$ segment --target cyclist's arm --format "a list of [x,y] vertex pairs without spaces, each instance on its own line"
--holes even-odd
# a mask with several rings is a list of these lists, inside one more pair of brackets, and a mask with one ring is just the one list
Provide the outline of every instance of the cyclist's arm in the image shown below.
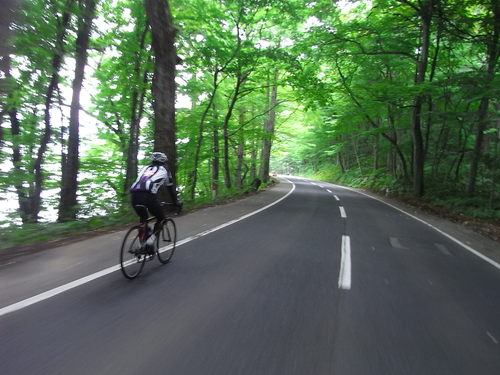
[[169,193],[173,203],[178,206],[179,204],[178,196],[177,192],[174,188],[173,179],[170,170],[167,168],[165,168],[167,174],[167,178],[165,178],[164,185]]

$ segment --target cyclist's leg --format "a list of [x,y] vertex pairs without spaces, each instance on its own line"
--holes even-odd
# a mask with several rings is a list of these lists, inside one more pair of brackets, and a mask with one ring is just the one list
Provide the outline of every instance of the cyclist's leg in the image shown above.
[[[138,215],[140,217],[139,236],[142,244],[144,244],[148,237],[150,236],[151,232],[147,223],[149,206],[150,202],[150,196],[153,195],[148,192],[138,191],[134,192],[131,192],[131,203],[135,211]],[[137,207],[141,205],[143,207]]]
[[165,215],[162,208],[160,203],[156,197],[156,196],[151,194],[151,198],[148,204],[148,209],[150,210],[151,214],[155,216],[156,218],[156,222],[154,228],[154,232],[158,235],[162,227],[163,223],[165,219]]
[[147,217],[147,212],[144,210],[138,210],[135,205],[142,205],[148,207],[149,203],[148,195],[152,195],[146,192],[142,192],[138,191],[139,192],[131,192],[131,203],[133,207],[137,214],[140,218],[141,223],[145,223],[147,221],[148,215]]

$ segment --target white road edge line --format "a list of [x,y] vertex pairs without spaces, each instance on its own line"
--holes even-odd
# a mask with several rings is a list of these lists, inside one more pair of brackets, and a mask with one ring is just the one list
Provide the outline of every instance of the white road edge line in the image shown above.
[[343,206],[339,206],[340,213],[342,218],[347,218],[346,212]]
[[347,290],[351,290],[351,256],[350,237],[346,235],[342,235],[341,259],[341,264],[338,285],[339,289]]
[[[81,278],[60,286],[34,296],[10,305],[0,308],[0,317],[7,314],[24,308],[50,298],[69,290],[114,272],[120,270],[120,265],[118,264]],[[292,194],[296,187],[292,181],[286,179],[286,181],[292,184],[292,188],[287,194],[275,201],[259,209],[244,215],[238,218],[192,236],[177,242],[177,247],[194,240],[219,230],[261,212],[275,205],[285,199]],[[166,251],[169,247],[169,245],[158,250],[161,252]]]
[[458,244],[470,252],[483,260],[487,262],[491,265],[500,270],[500,264],[496,262],[488,257],[452,236],[429,223],[424,220],[417,217],[393,205],[382,200],[351,188],[333,184],[332,185],[337,187],[352,191],[378,201],[391,207],[426,225],[431,228],[438,232],[444,236]]

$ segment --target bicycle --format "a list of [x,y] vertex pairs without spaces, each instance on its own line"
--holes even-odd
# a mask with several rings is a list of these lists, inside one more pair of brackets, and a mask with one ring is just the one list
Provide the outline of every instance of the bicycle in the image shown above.
[[[133,279],[140,274],[144,266],[145,262],[154,259],[156,254],[160,263],[165,264],[169,263],[175,251],[177,235],[176,226],[175,222],[171,216],[167,216],[162,222],[159,230],[155,232],[153,229],[149,228],[149,223],[156,218],[150,217],[145,221],[141,220],[140,225],[135,225],[128,230],[123,240],[120,252],[120,264],[123,275],[128,279]],[[154,235],[156,236],[153,249],[147,243],[148,239]],[[146,206],[138,205],[136,207],[139,211],[144,210],[149,214]],[[168,244],[160,249],[160,239]],[[173,205],[163,202],[162,205],[164,207]],[[181,211],[179,206],[177,214]]]

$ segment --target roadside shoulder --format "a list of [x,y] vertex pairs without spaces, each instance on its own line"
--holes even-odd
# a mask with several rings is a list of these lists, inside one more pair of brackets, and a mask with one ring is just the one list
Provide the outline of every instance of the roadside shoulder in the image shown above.
[[363,189],[349,188],[367,195],[378,200],[391,205],[407,213],[412,215],[436,228],[470,247],[480,253],[498,263],[500,263],[500,242],[485,236],[464,225],[425,211],[408,203]]
[[[182,230],[181,231],[183,235],[192,235],[200,231],[200,229],[205,230],[245,214],[266,205],[284,195],[290,187],[286,180],[280,179],[274,179],[274,182],[261,190],[257,191],[247,192],[239,196],[226,199],[212,204],[208,204],[188,210],[174,218],[182,223]],[[31,255],[43,251],[69,245],[97,237],[102,235],[106,235],[126,230],[136,222],[132,222],[128,224],[59,237],[49,240],[29,243],[0,250],[0,266],[10,264],[19,258]]]

